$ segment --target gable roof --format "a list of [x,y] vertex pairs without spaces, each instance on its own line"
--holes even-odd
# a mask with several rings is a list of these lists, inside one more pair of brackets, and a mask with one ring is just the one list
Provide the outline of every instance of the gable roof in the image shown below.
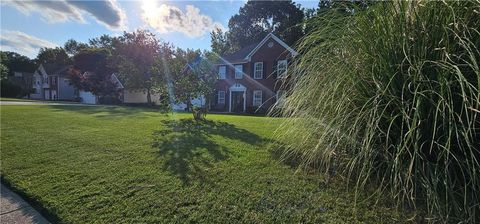
[[298,55],[298,53],[289,46],[287,44],[272,33],[270,33],[253,49],[252,49],[248,55],[246,55],[245,59],[249,61],[250,61],[252,56],[266,43],[269,38],[271,38],[277,42],[286,49],[294,56]]
[[42,66],[44,70],[47,74],[48,75],[56,75],[54,74],[61,75],[67,75],[67,70],[71,67],[67,65],[61,65],[50,63],[48,64],[43,64],[39,65]]
[[242,63],[249,62],[254,54],[271,38],[277,42],[287,50],[294,56],[298,55],[298,53],[289,46],[283,41],[272,33],[270,33],[264,37],[260,42],[253,44],[247,46],[237,51],[227,55],[222,56],[219,60],[217,64],[227,64]]

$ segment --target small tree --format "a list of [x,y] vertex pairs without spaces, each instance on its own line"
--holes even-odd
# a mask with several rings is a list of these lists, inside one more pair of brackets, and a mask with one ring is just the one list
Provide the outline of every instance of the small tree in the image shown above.
[[[216,76],[213,75],[212,68],[210,61],[206,58],[206,54],[198,50],[193,50],[189,49],[185,50],[177,49],[175,53],[175,57],[170,64],[173,69],[174,90],[176,102],[185,102],[188,108],[193,114],[195,120],[205,119],[208,109],[207,107],[208,103],[206,103],[200,107],[192,106],[191,101],[196,98],[204,97],[208,100],[216,81]],[[214,53],[208,53],[212,55]]]

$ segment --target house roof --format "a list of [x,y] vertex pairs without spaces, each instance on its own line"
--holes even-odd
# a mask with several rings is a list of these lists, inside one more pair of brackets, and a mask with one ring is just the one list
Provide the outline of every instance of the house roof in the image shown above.
[[247,46],[237,51],[230,54],[224,55],[221,57],[218,63],[221,64],[231,63],[235,63],[246,62],[245,58],[258,44],[259,43],[255,43]]
[[247,46],[233,53],[226,55],[222,56],[217,63],[218,64],[227,64],[242,63],[250,61],[252,56],[271,38],[277,42],[287,50],[294,56],[298,55],[298,53],[289,46],[283,41],[272,33],[270,33],[264,37],[260,42],[250,45]]
[[55,75],[53,74],[62,75],[67,75],[68,68],[71,66],[67,65],[61,65],[50,63],[48,64],[42,64],[42,65],[44,69],[48,76],[49,75]]

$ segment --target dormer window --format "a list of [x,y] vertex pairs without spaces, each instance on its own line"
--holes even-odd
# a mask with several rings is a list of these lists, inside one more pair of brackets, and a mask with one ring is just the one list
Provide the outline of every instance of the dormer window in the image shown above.
[[235,70],[235,79],[242,79],[243,77],[243,66],[241,65],[236,65],[234,66]]
[[218,78],[221,79],[226,79],[226,66],[219,66],[218,69]]
[[262,79],[263,77],[263,62],[255,62],[254,65],[254,79]]

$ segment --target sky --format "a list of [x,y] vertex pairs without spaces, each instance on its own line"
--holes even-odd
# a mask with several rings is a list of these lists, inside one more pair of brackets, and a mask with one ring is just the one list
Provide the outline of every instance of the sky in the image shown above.
[[[181,1],[177,0],[163,1],[150,0],[134,1],[110,0],[82,1],[67,1],[63,0],[45,1],[2,0],[0,4],[0,51],[13,51],[27,56],[31,58],[35,58],[40,48],[62,46],[69,39],[74,39],[80,42],[86,42],[90,39],[106,34],[117,36],[121,35],[125,31],[129,32],[139,29],[147,29],[155,33],[158,39],[171,43],[176,47],[198,49],[210,49],[210,31],[216,27],[226,30],[228,26],[228,20],[245,4],[245,0],[215,1]],[[315,8],[319,2],[315,0],[294,1],[306,8]]]

